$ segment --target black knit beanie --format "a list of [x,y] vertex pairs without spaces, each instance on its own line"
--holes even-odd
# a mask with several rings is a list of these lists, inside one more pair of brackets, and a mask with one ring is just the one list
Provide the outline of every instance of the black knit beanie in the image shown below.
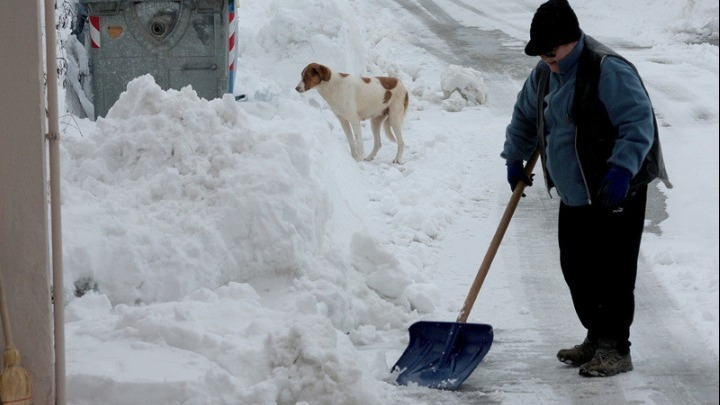
[[581,34],[577,17],[569,4],[567,0],[551,0],[542,4],[537,10],[533,18],[530,29],[530,40],[525,49],[526,54],[532,56],[537,56],[550,51],[557,46],[573,42],[579,39]]

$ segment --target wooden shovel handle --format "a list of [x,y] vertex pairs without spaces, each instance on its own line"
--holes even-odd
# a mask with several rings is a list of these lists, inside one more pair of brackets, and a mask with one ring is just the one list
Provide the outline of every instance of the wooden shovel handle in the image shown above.
[[[523,191],[526,186],[525,181],[520,181],[515,188],[498,226],[483,260],[460,313],[457,319],[457,322],[465,323],[473,306],[482,285],[489,271],[490,267],[509,224],[522,195]],[[539,156],[539,148],[533,154],[525,167],[525,173],[529,178],[531,174]]]

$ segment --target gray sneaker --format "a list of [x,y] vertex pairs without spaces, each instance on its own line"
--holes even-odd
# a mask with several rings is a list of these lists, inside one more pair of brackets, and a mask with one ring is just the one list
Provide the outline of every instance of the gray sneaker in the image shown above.
[[606,377],[615,375],[621,373],[631,371],[633,367],[631,356],[629,352],[626,354],[620,354],[615,348],[611,348],[601,343],[594,356],[590,361],[580,367],[579,374],[586,377]]
[[597,343],[593,342],[586,338],[581,344],[569,349],[562,349],[558,351],[557,356],[559,361],[574,367],[580,366],[592,360],[598,347]]

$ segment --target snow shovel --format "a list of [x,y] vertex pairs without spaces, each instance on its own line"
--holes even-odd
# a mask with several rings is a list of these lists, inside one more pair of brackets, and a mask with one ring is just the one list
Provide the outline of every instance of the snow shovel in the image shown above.
[[[522,195],[526,184],[521,180],[515,188],[503,215],[456,322],[418,321],[409,328],[409,345],[391,370],[397,374],[396,383],[403,385],[412,383],[425,387],[450,390],[456,390],[475,369],[488,352],[493,340],[493,329],[491,325],[466,322],[470,312],[511,219]],[[530,177],[540,152],[536,151],[525,166],[525,173]]]

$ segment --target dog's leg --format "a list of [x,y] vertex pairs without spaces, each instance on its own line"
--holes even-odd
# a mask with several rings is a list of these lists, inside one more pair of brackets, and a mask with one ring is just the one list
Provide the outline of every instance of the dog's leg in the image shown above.
[[383,122],[387,117],[383,115],[372,118],[371,125],[374,143],[372,152],[365,158],[366,161],[370,161],[374,158],[381,147],[381,141],[380,132],[381,126]]
[[[390,128],[391,126],[394,133],[394,137],[397,143],[397,152],[396,157],[392,162],[400,165],[402,156],[404,149],[404,142],[402,136],[402,119],[398,119],[397,116],[391,115],[385,125],[385,129],[388,137],[391,137]],[[399,116],[402,117],[402,115]]]
[[358,161],[362,158],[362,154],[357,151],[356,145],[351,127],[349,121],[339,116],[337,116],[340,122],[349,144],[351,152],[351,156],[357,161]]
[[358,162],[363,158],[364,154],[364,145],[362,135],[361,123],[358,117],[350,122],[355,142],[355,148],[356,154],[355,158]]

